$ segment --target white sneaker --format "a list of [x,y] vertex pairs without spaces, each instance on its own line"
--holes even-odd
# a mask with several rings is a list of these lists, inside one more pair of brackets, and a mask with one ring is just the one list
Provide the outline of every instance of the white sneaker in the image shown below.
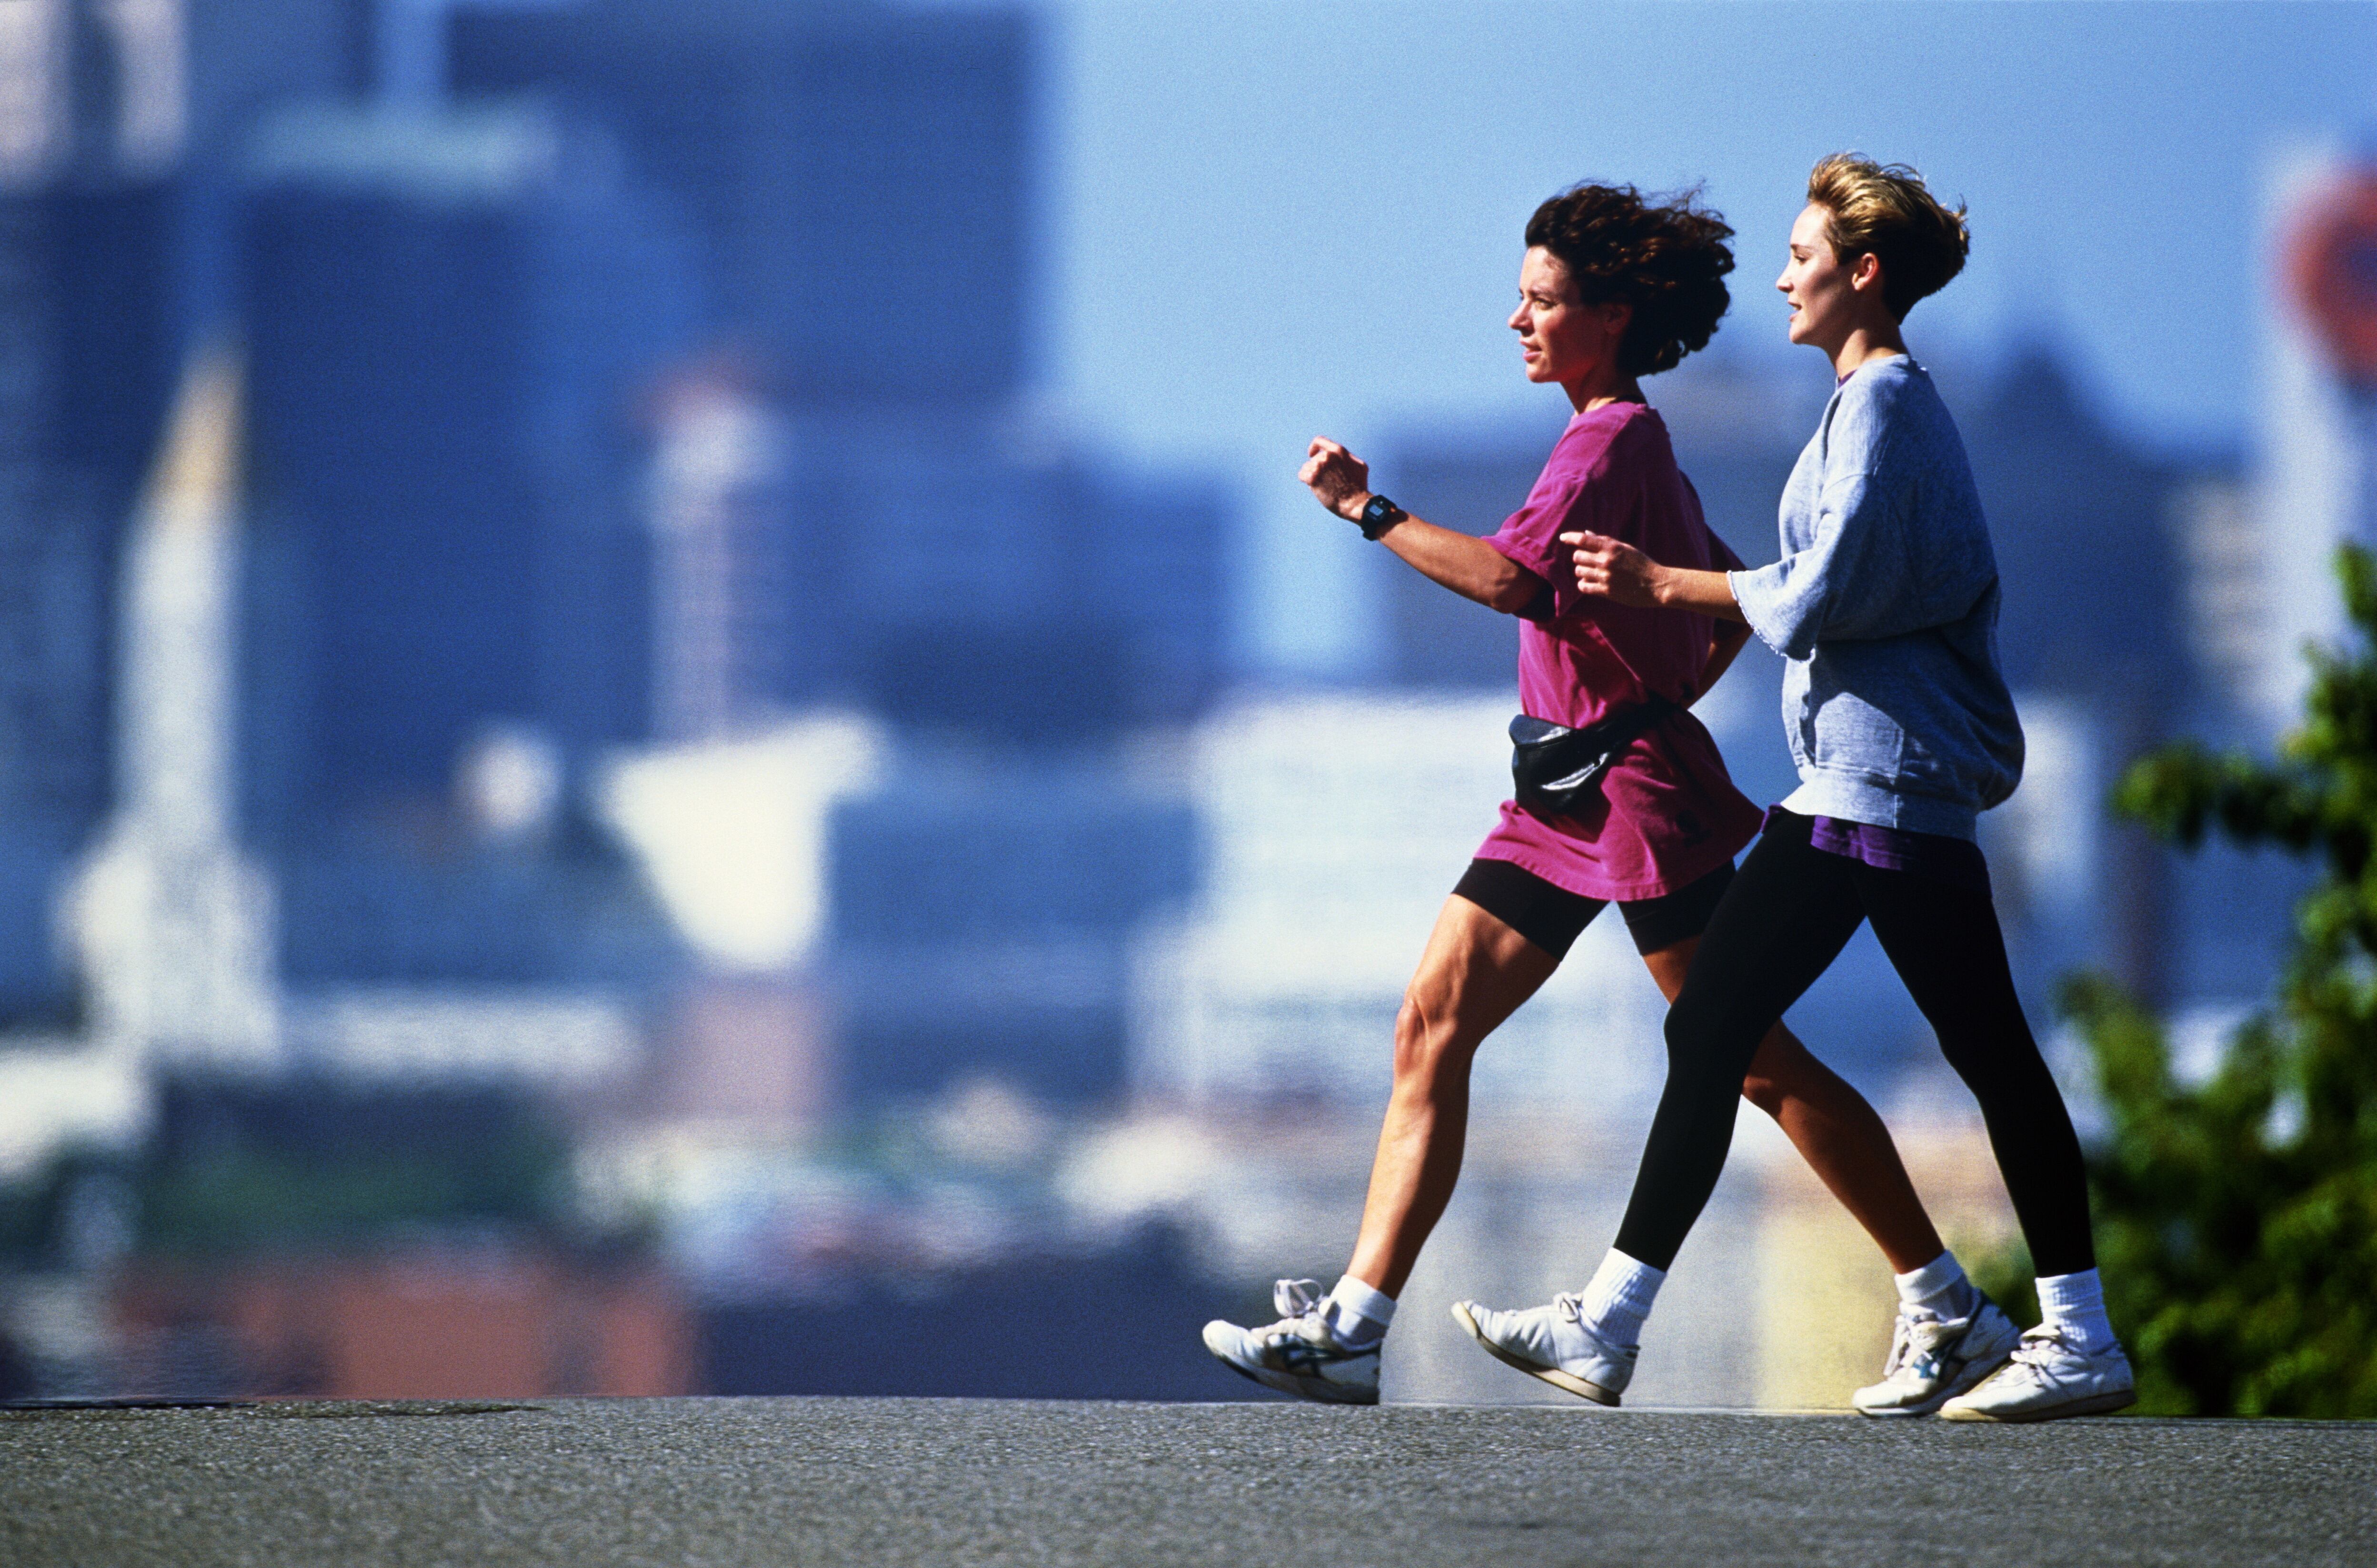
[[2132,1369],[2118,1344],[2090,1353],[2066,1346],[2060,1327],[2044,1323],[2025,1332],[2008,1364],[1969,1392],[1948,1401],[1939,1411],[1943,1420],[1958,1421],[2027,1422],[2105,1413],[2125,1408],[2135,1401]]
[[2008,1360],[2018,1346],[2020,1336],[2009,1318],[1983,1293],[1975,1290],[1978,1304],[1968,1316],[1946,1320],[1926,1310],[1902,1308],[1896,1318],[1892,1347],[1881,1382],[1857,1390],[1851,1398],[1854,1408],[1868,1418],[1920,1417],[1932,1413],[1948,1400],[1973,1388]]
[[1266,1386],[1318,1402],[1373,1406],[1379,1402],[1380,1344],[1351,1350],[1335,1340],[1323,1318],[1327,1301],[1317,1280],[1277,1280],[1273,1291],[1274,1309],[1283,1314],[1282,1321],[1251,1330],[1218,1319],[1208,1324],[1201,1334],[1206,1348],[1233,1370]]
[[1451,1314],[1487,1353],[1507,1364],[1595,1403],[1616,1408],[1635,1367],[1637,1350],[1610,1344],[1584,1324],[1578,1294],[1563,1293],[1545,1307],[1497,1312],[1465,1301],[1452,1305]]

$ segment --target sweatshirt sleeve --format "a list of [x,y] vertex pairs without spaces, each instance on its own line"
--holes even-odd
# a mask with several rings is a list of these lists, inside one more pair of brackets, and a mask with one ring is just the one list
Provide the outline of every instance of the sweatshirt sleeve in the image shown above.
[[[1915,479],[1878,473],[1861,464],[1828,476],[1819,494],[1811,543],[1769,566],[1727,574],[1744,619],[1763,641],[1786,659],[1806,659],[1820,642],[1887,638],[1961,620],[1996,578],[1985,546],[1977,553],[1952,538],[1917,538],[1925,525],[1914,502]],[[1847,443],[1853,461],[1871,455],[1866,443]]]

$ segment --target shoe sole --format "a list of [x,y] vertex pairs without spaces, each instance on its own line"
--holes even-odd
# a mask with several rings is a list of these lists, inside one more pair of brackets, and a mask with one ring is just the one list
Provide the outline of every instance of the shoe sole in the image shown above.
[[1262,1386],[1312,1402],[1345,1406],[1375,1407],[1379,1402],[1378,1390],[1351,1388],[1317,1379],[1305,1379],[1289,1372],[1250,1369],[1214,1349],[1208,1343],[1208,1350],[1223,1366]]
[[1878,1420],[1917,1419],[1929,1416],[1937,1410],[1953,1394],[1937,1400],[1911,1406],[1871,1408],[1852,1405],[1857,1413],[1865,1418]]
[[1620,1405],[1620,1394],[1558,1369],[1535,1363],[1512,1354],[1488,1339],[1462,1302],[1451,1306],[1451,1315],[1485,1351],[1499,1361],[1573,1395],[1604,1407],[1616,1408]]
[[2055,1420],[2112,1413],[2136,1403],[2136,1395],[2132,1389],[2089,1396],[2036,1409],[1995,1414],[1969,1408],[1941,1410],[1940,1419],[1950,1421],[2002,1424],[2027,1424]]

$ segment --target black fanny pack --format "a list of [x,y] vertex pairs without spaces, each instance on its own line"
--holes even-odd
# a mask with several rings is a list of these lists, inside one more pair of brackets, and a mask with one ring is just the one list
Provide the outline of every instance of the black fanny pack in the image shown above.
[[1678,707],[1675,703],[1655,695],[1643,703],[1583,728],[1569,728],[1522,714],[1512,719],[1508,731],[1513,745],[1512,770],[1518,803],[1538,815],[1573,814],[1598,791],[1601,777],[1635,739]]

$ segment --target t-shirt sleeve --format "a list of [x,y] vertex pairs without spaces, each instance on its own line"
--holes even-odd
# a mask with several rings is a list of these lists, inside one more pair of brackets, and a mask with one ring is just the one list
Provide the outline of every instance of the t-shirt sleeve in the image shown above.
[[1570,547],[1559,542],[1559,534],[1585,525],[1586,486],[1581,480],[1564,481],[1534,494],[1484,542],[1547,584],[1550,589],[1520,613],[1525,618],[1546,622],[1559,618],[1576,596]]

